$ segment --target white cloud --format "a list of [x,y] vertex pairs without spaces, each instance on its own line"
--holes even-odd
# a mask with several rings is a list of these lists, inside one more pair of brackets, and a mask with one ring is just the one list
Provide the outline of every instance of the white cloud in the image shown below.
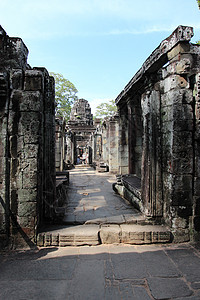
[[[197,5],[195,0],[191,2],[187,0],[170,0],[166,1],[154,0],[151,1],[147,0],[140,1],[130,0],[44,0],[0,0],[0,19],[8,34],[13,36],[17,35],[26,39],[48,39],[71,36],[97,36],[132,35],[146,34],[154,32],[170,32],[182,23],[188,23],[182,25],[191,25],[187,20],[193,20],[194,15],[190,16],[188,12],[191,6],[191,12],[194,7],[197,15],[199,13]],[[179,14],[176,13],[179,9]],[[184,6],[183,10],[180,9]]]

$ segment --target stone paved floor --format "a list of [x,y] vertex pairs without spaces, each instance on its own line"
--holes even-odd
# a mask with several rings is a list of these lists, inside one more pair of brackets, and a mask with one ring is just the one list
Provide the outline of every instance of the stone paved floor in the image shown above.
[[103,245],[91,247],[86,246],[82,247],[50,248],[41,248],[37,250],[32,250],[0,253],[0,299],[4,300],[35,299],[62,300],[66,299],[93,300],[127,299],[142,300],[165,299],[188,300],[200,300],[200,255],[199,248],[190,244],[172,245],[146,245],[142,246],[120,245]]
[[120,197],[121,196],[116,195],[112,189],[112,183],[116,182],[116,177],[107,173],[100,173],[96,172],[93,168],[82,167],[76,166],[76,168],[70,171],[70,183],[68,195],[68,203],[66,203],[66,211],[64,219],[64,223],[69,224],[82,224],[86,223],[89,224],[110,223],[110,224],[114,223],[121,224],[139,217],[141,218],[141,214],[136,210],[127,202]]
[[69,176],[70,182],[65,203],[61,209],[65,212],[64,218],[59,219],[59,224],[49,225],[44,225],[40,230],[37,240],[37,245],[41,246],[77,246],[88,245],[92,246],[102,244],[122,243],[135,244],[169,242],[171,239],[171,234],[169,230],[163,226],[155,226],[147,219],[127,201],[123,199],[113,191],[112,184],[116,181],[116,177],[107,173],[99,173],[92,168],[85,166],[78,166],[71,171]]

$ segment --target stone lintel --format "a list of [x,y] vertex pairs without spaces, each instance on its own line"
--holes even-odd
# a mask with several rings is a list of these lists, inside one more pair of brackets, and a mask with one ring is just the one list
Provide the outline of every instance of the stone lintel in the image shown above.
[[117,105],[125,98],[130,90],[135,90],[141,87],[142,86],[144,81],[147,74],[150,74],[160,69],[168,60],[168,52],[170,52],[177,44],[181,42],[184,43],[189,43],[189,42],[193,36],[193,27],[183,26],[179,25],[175,30],[170,36],[161,42],[161,43],[152,53],[147,59],[139,70],[125,87],[123,91],[119,94],[115,101]]

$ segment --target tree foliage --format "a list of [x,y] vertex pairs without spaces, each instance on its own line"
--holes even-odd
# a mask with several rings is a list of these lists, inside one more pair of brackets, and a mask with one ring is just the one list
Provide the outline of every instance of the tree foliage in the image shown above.
[[102,103],[96,107],[96,110],[95,117],[103,118],[112,116],[117,110],[117,107],[114,101],[115,100],[109,100],[111,101]]
[[78,90],[76,88],[73,83],[71,83],[68,79],[64,78],[62,74],[56,73],[51,72],[50,75],[54,77],[55,81],[55,90],[56,110],[56,115],[64,117],[66,121],[68,121],[70,116],[71,108],[72,105],[77,98],[76,93],[77,95]]

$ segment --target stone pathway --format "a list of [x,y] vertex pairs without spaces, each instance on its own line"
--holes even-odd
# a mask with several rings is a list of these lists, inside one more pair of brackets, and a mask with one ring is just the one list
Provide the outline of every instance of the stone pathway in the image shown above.
[[116,180],[115,176],[108,173],[98,173],[93,168],[85,167],[77,167],[70,171],[70,183],[68,195],[68,202],[66,205],[66,209],[65,216],[63,220],[65,224],[120,224],[133,221],[137,219],[142,219],[142,215],[127,202],[117,195],[116,195],[112,189],[112,185]]
[[140,212],[135,209],[129,202],[123,199],[112,190],[112,185],[116,180],[115,176],[105,173],[100,173],[89,167],[78,166],[71,171],[69,176],[70,182],[66,202],[63,208],[65,212],[61,226],[51,226],[42,231],[38,236],[37,243],[40,246],[67,246],[94,245],[120,243],[137,244],[162,243],[171,241],[171,234],[169,230],[163,226],[156,226],[147,221]]
[[0,299],[11,300],[21,299],[44,300],[113,300],[129,299],[140,300],[159,300],[163,299],[180,300],[200,300],[200,255],[199,248],[190,244],[174,245],[146,245],[140,246],[124,245],[109,245],[73,247],[58,248],[54,247],[46,248],[42,248],[37,250],[0,253]]

